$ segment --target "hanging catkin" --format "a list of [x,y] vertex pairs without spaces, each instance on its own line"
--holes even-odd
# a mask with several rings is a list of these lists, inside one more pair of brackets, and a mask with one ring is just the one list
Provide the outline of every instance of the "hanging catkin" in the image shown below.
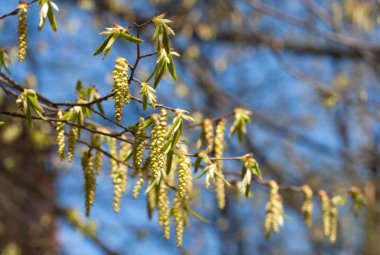
[[[58,155],[61,161],[62,159],[62,162],[65,158],[65,135],[64,131],[65,123],[63,122],[57,122],[56,127],[57,137],[56,139],[58,147]],[[58,119],[61,120],[63,115],[62,111],[58,111],[57,116]]]
[[83,152],[82,161],[82,165],[84,176],[84,181],[85,201],[86,215],[89,216],[90,212],[91,205],[94,203],[95,197],[96,184],[94,168],[93,162],[93,158],[90,150]]
[[133,167],[134,167],[136,171],[140,171],[141,165],[142,163],[145,146],[145,140],[146,130],[144,124],[144,118],[140,118],[137,126],[137,130],[135,134],[134,152],[133,159]]
[[151,136],[150,157],[152,175],[157,184],[160,182],[161,176],[164,172],[164,167],[166,159],[166,155],[163,150],[165,145],[166,132],[167,126],[167,114],[166,110],[162,109],[160,116],[156,115],[152,116],[153,120],[153,124]]
[[171,238],[170,237],[170,212],[168,192],[166,184],[162,181],[161,182],[159,188],[157,201],[157,205],[159,217],[159,222],[160,226],[162,226],[164,233],[164,237],[167,239]]
[[192,189],[187,186],[191,185],[191,163],[189,157],[185,155],[187,152],[183,146],[179,153],[178,164],[178,195],[180,198],[184,198],[186,194],[187,190],[191,190]]
[[283,225],[283,221],[284,221],[283,217],[284,213],[283,208],[281,196],[278,193],[279,188],[277,183],[275,181],[271,180],[270,180],[268,184],[268,185],[270,189],[269,199],[266,206],[266,214],[264,222],[264,229],[265,235],[268,239],[273,231],[276,235],[279,231],[279,227]]
[[75,126],[72,125],[70,128],[68,139],[68,147],[67,158],[69,162],[72,162],[74,157],[74,153],[76,145],[76,141],[78,136],[79,128]]
[[20,1],[18,7],[18,38],[19,46],[18,61],[23,62],[25,58],[26,54],[27,46],[27,13],[29,6],[29,4],[23,1]]
[[97,133],[92,133],[91,140],[91,144],[95,149],[94,162],[94,166],[96,174],[99,175],[101,171],[101,169],[103,162],[103,154],[100,149],[102,149],[102,145],[103,139],[102,135]]
[[178,192],[173,201],[172,214],[174,218],[174,220],[176,231],[176,239],[177,247],[182,247],[183,238],[184,226],[184,212],[182,208],[182,203],[178,194]]
[[123,112],[124,104],[128,104],[130,100],[129,86],[128,81],[128,63],[126,59],[121,57],[120,57],[116,59],[116,60],[113,73],[114,81],[113,91],[114,95],[113,97],[115,101],[115,117],[116,121],[120,122],[121,121]]
[[321,199],[322,215],[323,231],[325,236],[328,237],[330,236],[330,231],[331,227],[330,222],[330,199],[328,195],[325,190],[320,190],[319,193],[320,199]]
[[[219,208],[222,209],[225,207],[225,184],[222,178],[224,178],[223,171],[223,164],[222,160],[217,160],[216,162],[217,170],[220,176],[221,177],[217,176],[215,178],[215,189]],[[226,122],[225,119],[219,119],[217,122],[216,127],[214,143],[214,154],[216,158],[220,158],[223,157],[224,147],[224,142],[225,144],[224,138],[225,126]]]
[[308,185],[304,185],[301,190],[304,195],[304,202],[303,202],[301,210],[303,213],[306,223],[309,227],[312,226],[313,207],[313,192],[309,186]]

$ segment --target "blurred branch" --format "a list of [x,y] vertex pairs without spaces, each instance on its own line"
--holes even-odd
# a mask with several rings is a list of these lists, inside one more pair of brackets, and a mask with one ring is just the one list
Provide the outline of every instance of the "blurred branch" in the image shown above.
[[[7,17],[17,15],[19,11],[19,9],[17,8],[12,11],[8,13],[4,14],[0,16],[0,20],[1,20]],[[38,1],[39,0],[35,0],[28,2],[29,5],[34,3]]]

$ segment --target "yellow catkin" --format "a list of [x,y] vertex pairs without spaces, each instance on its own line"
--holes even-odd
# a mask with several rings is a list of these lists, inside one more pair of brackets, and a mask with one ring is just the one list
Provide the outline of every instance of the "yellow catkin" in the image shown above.
[[177,247],[182,247],[183,242],[184,224],[184,212],[182,208],[182,203],[178,193],[177,194],[173,201],[172,214],[174,218],[174,220],[176,231],[176,239]]
[[166,155],[164,151],[165,141],[167,129],[167,114],[166,110],[162,109],[160,116],[154,115],[153,118],[153,124],[151,136],[150,154],[150,158],[152,175],[157,184],[158,182],[159,184],[162,174],[165,174],[164,167],[166,159]]
[[161,181],[159,188],[157,201],[157,205],[159,217],[159,222],[160,226],[162,226],[164,233],[164,237],[167,239],[171,238],[170,237],[170,217],[169,200],[167,187],[165,183]]
[[117,149],[116,138],[112,137],[107,137],[107,141],[109,149],[109,154],[114,158],[110,158],[110,163],[111,173],[117,171],[118,164],[116,160],[118,158]]
[[330,236],[331,225],[330,224],[330,199],[328,195],[325,190],[321,190],[320,189],[319,194],[321,201],[322,213],[322,217],[323,231],[325,236],[328,237]]
[[284,213],[283,209],[282,200],[281,196],[278,193],[279,188],[277,183],[275,181],[271,180],[268,184],[270,188],[269,200],[268,201],[266,207],[266,214],[264,222],[264,229],[265,235],[268,239],[269,238],[272,232],[277,234],[279,231],[279,227],[283,225],[283,217]]
[[179,164],[178,169],[178,195],[180,198],[184,198],[188,189],[189,182],[191,182],[191,163],[189,158],[190,157],[186,156],[186,152],[183,147],[182,149],[179,153],[178,164]]
[[338,205],[333,203],[331,203],[330,214],[330,228],[329,239],[331,243],[335,243],[337,238],[338,222]]
[[203,152],[206,154],[212,151],[214,140],[214,131],[212,121],[211,119],[204,119],[202,122],[202,131],[201,136],[198,141],[197,144],[197,150],[200,151],[205,145],[205,149],[201,152]]
[[68,147],[67,158],[69,162],[72,162],[74,157],[74,153],[76,145],[76,141],[78,136],[79,130],[79,128],[75,126],[71,126],[70,129],[68,139]]
[[95,149],[94,162],[94,166],[96,174],[99,175],[101,171],[101,169],[103,162],[103,154],[100,150],[102,147],[103,138],[101,134],[96,133],[92,133],[91,140],[91,144]]
[[143,158],[145,146],[145,141],[146,129],[144,125],[144,118],[140,118],[137,126],[137,130],[135,134],[134,152],[133,159],[133,167],[134,167],[136,171],[140,171],[141,166]]
[[117,153],[117,151],[116,138],[112,137],[109,137],[108,140],[109,152],[114,159],[110,159],[111,169],[111,178],[114,185],[113,203],[114,211],[119,213],[120,209],[121,199],[122,195],[126,190],[127,173],[127,169],[126,165],[119,162],[115,159],[120,159],[120,154]]
[[133,189],[133,198],[136,199],[137,199],[137,198],[142,187],[142,185],[144,181],[144,175],[140,173],[138,177],[138,180],[137,180],[135,185]]
[[340,196],[335,196],[331,199],[330,208],[330,232],[329,239],[331,243],[335,243],[337,239],[338,231],[338,206],[344,203],[345,199],[344,197]]
[[123,112],[124,104],[128,104],[130,100],[130,96],[128,80],[128,63],[126,59],[121,57],[120,57],[116,59],[116,60],[113,73],[114,81],[113,91],[114,95],[113,97],[115,101],[115,117],[116,121],[120,122],[121,121]]
[[[219,119],[217,122],[216,127],[214,143],[214,154],[216,158],[220,158],[223,157],[224,147],[225,142],[224,139],[225,126],[226,122],[225,119]],[[219,208],[222,209],[225,207],[225,184],[223,180],[221,179],[224,178],[223,171],[223,161],[221,160],[217,160],[216,162],[217,170],[222,178],[218,177],[217,175],[215,178],[215,189]]]
[[313,192],[311,188],[307,185],[303,185],[301,190],[304,195],[304,202],[303,202],[301,210],[303,213],[305,220],[306,223],[309,227],[312,226],[313,207]]
[[18,61],[23,62],[25,58],[26,54],[27,46],[27,13],[29,6],[29,4],[23,1],[20,1],[18,7],[19,12],[18,13],[18,38],[19,46]]
[[[56,140],[58,147],[58,155],[61,161],[62,159],[62,162],[65,158],[65,135],[64,131],[65,123],[63,122],[57,122],[56,128],[57,136]],[[61,120],[63,115],[62,111],[58,111],[57,116],[58,119]]]
[[96,184],[94,168],[93,162],[93,158],[90,150],[83,152],[82,162],[82,166],[84,175],[84,181],[85,201],[86,215],[89,216],[90,212],[91,205],[94,203],[95,197]]

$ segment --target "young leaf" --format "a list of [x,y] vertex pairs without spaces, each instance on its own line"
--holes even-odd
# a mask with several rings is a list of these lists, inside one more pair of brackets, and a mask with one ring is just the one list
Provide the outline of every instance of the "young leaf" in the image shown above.
[[104,51],[105,47],[107,46],[109,41],[110,41],[113,36],[112,34],[109,34],[106,38],[95,51],[93,54],[93,56],[95,56],[99,54]]
[[53,10],[53,6],[51,2],[49,0],[49,7],[47,15],[51,26],[54,31],[57,31],[58,28],[55,16]]
[[121,34],[120,32],[120,37],[125,40],[132,43],[138,44],[143,42],[143,40],[134,36],[131,34],[127,32],[122,32]]
[[208,223],[208,219],[207,221],[204,217],[201,216],[190,208],[188,207],[185,208],[188,213],[198,219],[203,222]]
[[197,172],[200,166],[201,160],[202,162],[202,158],[199,154],[195,162],[194,167],[194,173],[198,173]]
[[168,56],[170,60],[170,61],[168,65],[168,69],[170,73],[174,80],[177,80],[177,75],[174,65],[173,58],[171,54],[168,55]]

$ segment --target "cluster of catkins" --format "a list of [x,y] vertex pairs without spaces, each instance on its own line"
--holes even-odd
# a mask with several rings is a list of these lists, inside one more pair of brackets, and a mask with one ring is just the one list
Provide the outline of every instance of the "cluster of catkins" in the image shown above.
[[338,210],[339,200],[338,202],[339,197],[333,197],[331,200],[325,190],[320,190],[319,193],[322,205],[322,214],[323,232],[325,236],[329,238],[330,242],[333,243],[335,242],[337,238],[338,226]]

